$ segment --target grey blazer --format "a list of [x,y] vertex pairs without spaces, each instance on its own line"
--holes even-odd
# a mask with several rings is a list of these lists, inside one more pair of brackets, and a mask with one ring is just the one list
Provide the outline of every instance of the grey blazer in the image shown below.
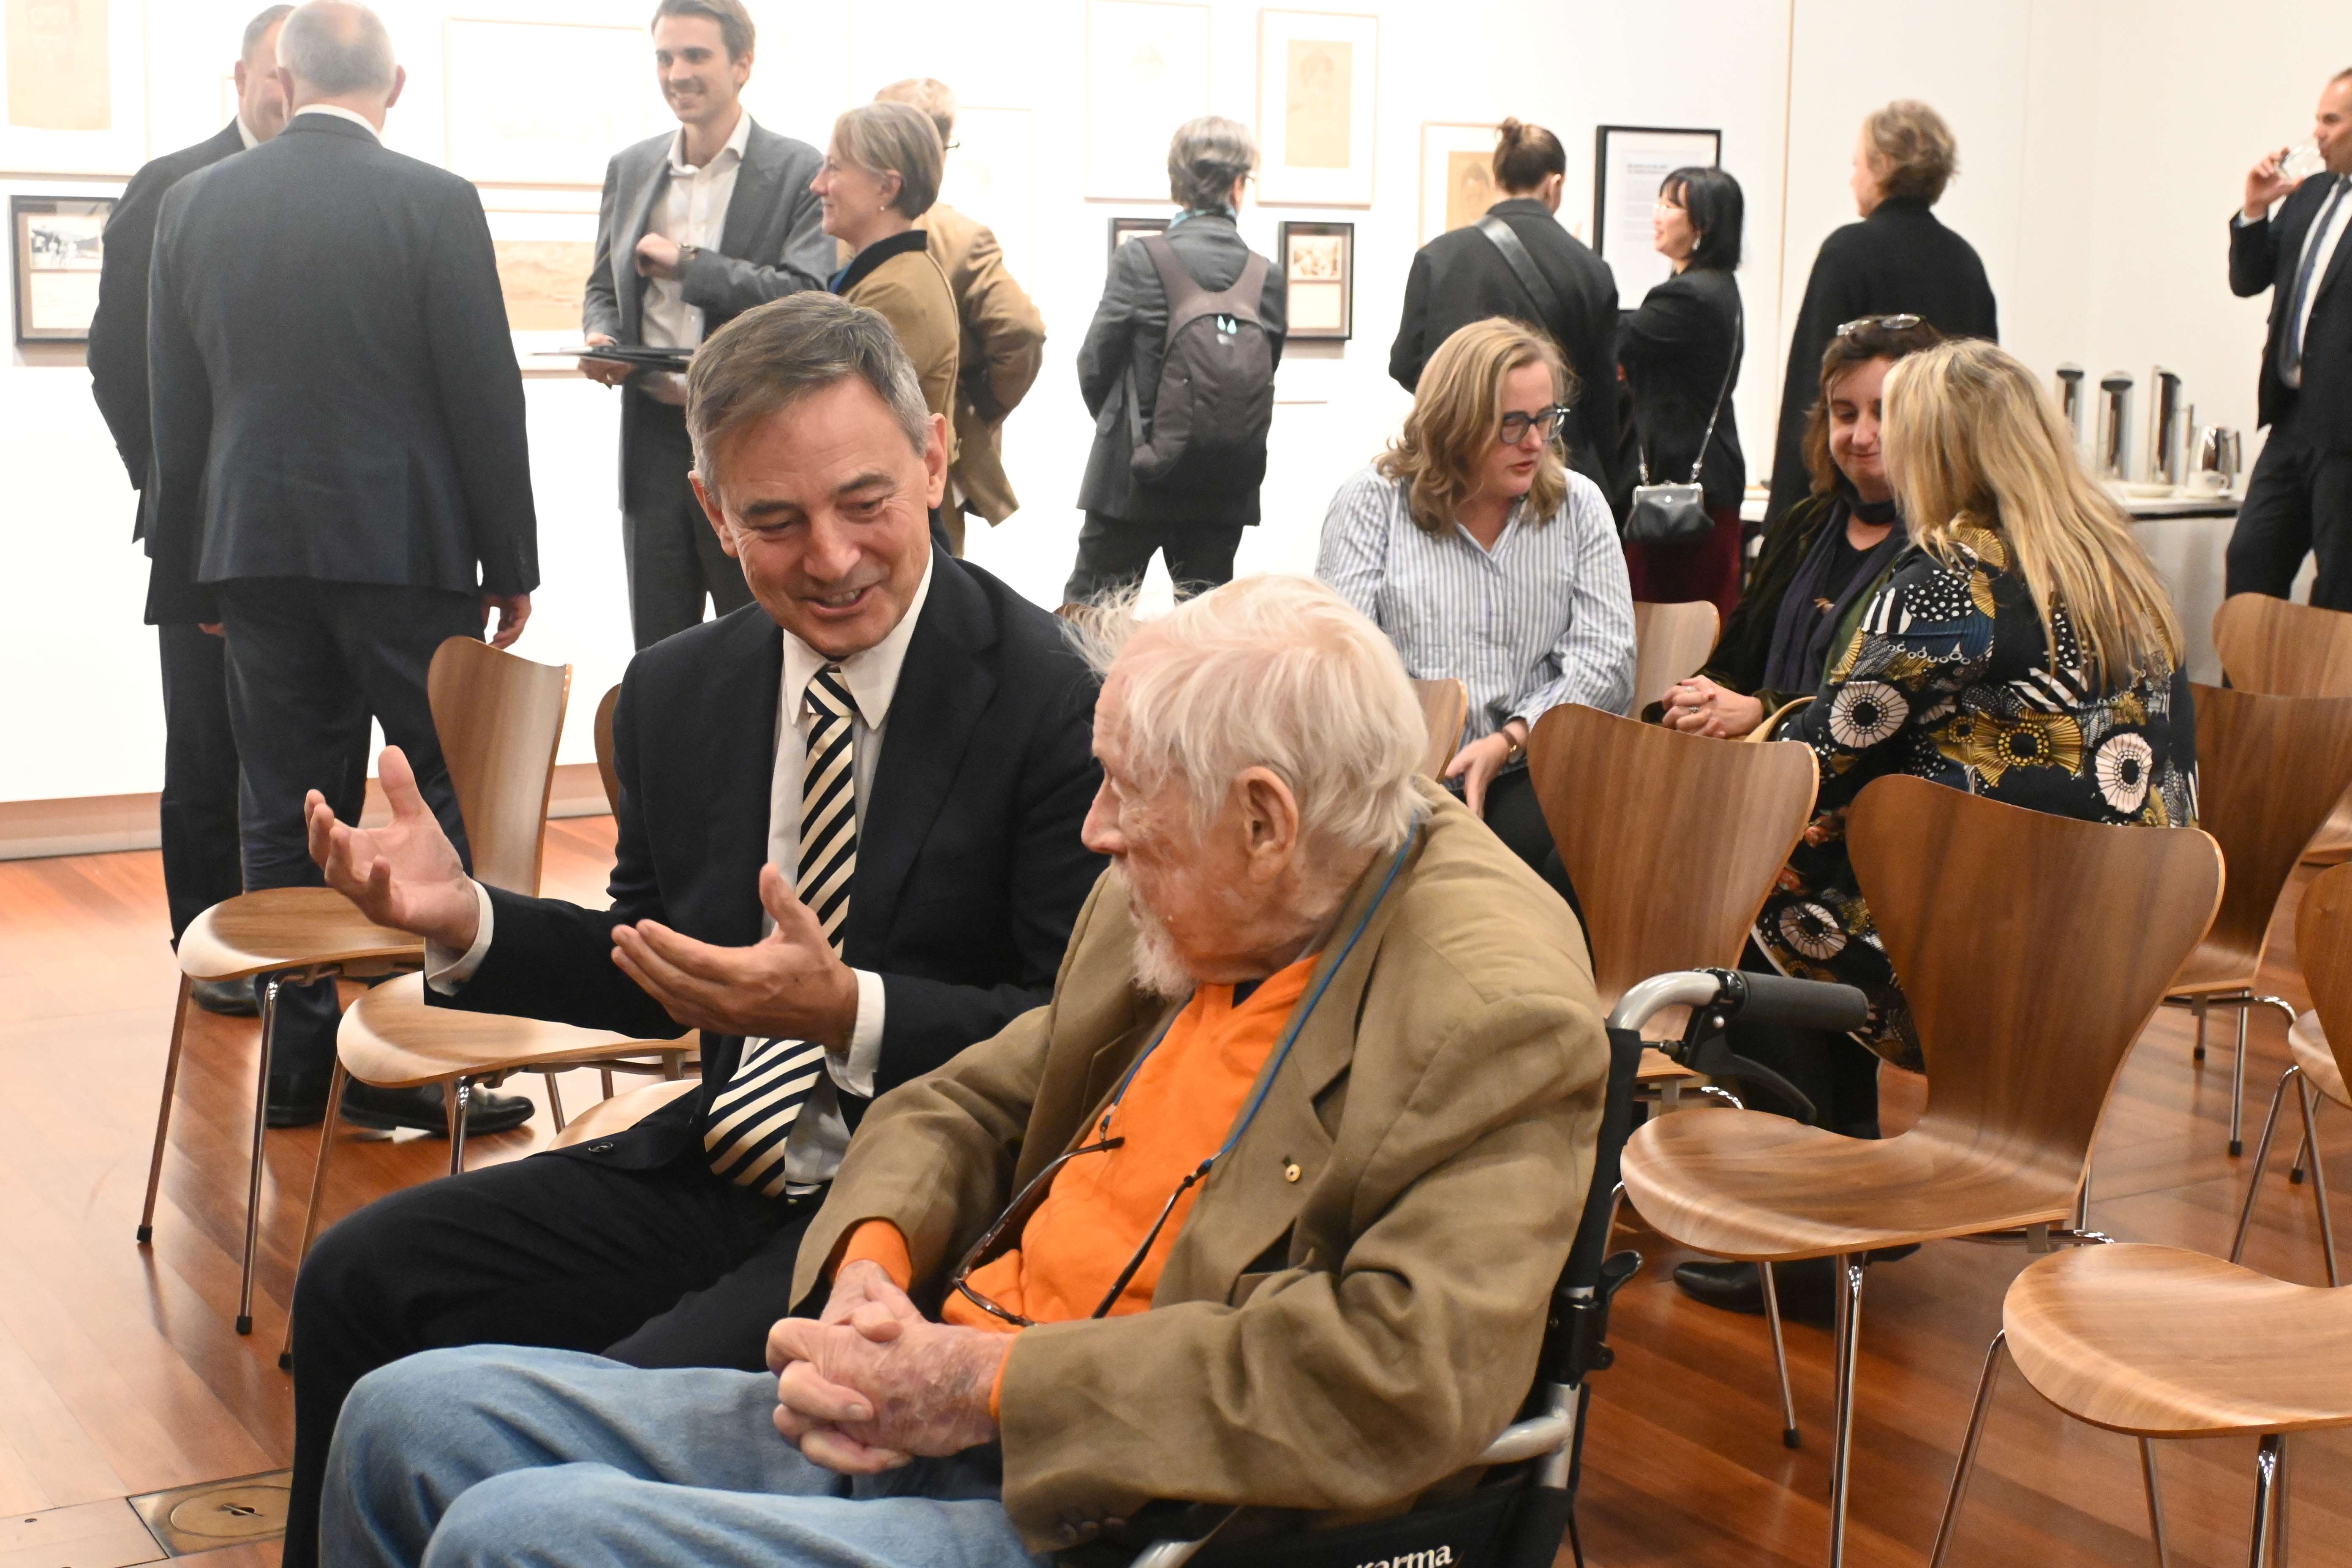
[[[821,229],[819,202],[808,186],[822,163],[817,149],[752,124],[719,244],[698,252],[680,279],[687,302],[703,310],[710,331],[747,310],[796,291],[822,289],[835,266],[835,242]],[[628,146],[611,159],[604,184],[594,260],[583,299],[583,333],[605,333],[623,344],[641,342],[643,300],[648,280],[635,271],[634,257],[663,184],[675,132]],[[622,503],[627,506],[636,429],[648,409],[661,407],[633,386],[625,391],[621,453]]]

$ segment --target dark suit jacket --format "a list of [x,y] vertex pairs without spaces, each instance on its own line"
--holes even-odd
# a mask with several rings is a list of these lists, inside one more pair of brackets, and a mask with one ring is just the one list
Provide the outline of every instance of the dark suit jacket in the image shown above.
[[[1143,484],[1131,472],[1132,442],[1127,421],[1127,374],[1130,366],[1147,422],[1159,389],[1169,316],[1167,296],[1148,252],[1131,242],[1114,253],[1101,300],[1077,356],[1081,394],[1097,427],[1076,504],[1087,510],[1138,522],[1189,522],[1213,528],[1256,524],[1260,515],[1258,491],[1209,498]],[[1212,292],[1233,286],[1251,255],[1232,217],[1217,212],[1189,217],[1168,232],[1169,243],[1195,281]],[[1258,310],[1277,366],[1286,334],[1286,287],[1279,266],[1268,266]]]
[[1468,323],[1498,315],[1537,325],[1559,344],[1580,386],[1567,432],[1570,464],[1615,499],[1612,468],[1619,440],[1620,395],[1614,374],[1618,300],[1614,278],[1606,263],[1567,231],[1539,201],[1522,197],[1501,200],[1488,210],[1513,228],[1560,300],[1564,313],[1557,320],[1535,320],[1538,308],[1495,244],[1474,226],[1450,231],[1422,247],[1411,263],[1400,330],[1391,352],[1390,374],[1408,391],[1415,391],[1425,363],[1448,337]]
[[[1095,679],[1065,641],[1059,623],[982,570],[935,550],[932,583],[902,668],[860,834],[843,952],[845,963],[881,974],[887,996],[877,1092],[924,1074],[1049,997],[1073,924],[1103,865],[1078,837],[1100,775],[1090,752]],[[613,925],[651,918],[711,944],[750,945],[761,936],[757,876],[765,860],[782,650],[778,626],[755,604],[640,651],[626,672],[614,723],[618,839],[609,911],[493,890],[494,935],[478,973],[453,997],[427,992],[432,1005],[545,1018],[647,1038],[675,1034],[677,1025],[609,960]],[[694,1140],[704,1104],[733,1074],[742,1040],[705,1037],[703,1090],[649,1118],[601,1157],[640,1169],[665,1163]]]
[[1998,339],[1997,306],[1979,258],[1967,240],[1943,226],[1923,200],[1887,198],[1866,218],[1833,230],[1820,247],[1792,334],[1775,446],[1767,528],[1811,490],[1802,456],[1802,436],[1809,410],[1818,398],[1822,359],[1839,325],[1869,314],[1916,313],[1947,335]]
[[[1688,483],[1719,394],[1722,406],[1699,474],[1707,507],[1738,506],[1746,481],[1746,468],[1727,381],[1734,393],[1745,345],[1737,280],[1727,269],[1693,268],[1653,288],[1622,326],[1617,357],[1625,369],[1632,437],[1646,454],[1653,483]],[[1630,444],[1620,458],[1621,513],[1640,472],[1637,451]]]
[[2305,243],[2332,183],[2325,178],[2305,179],[2264,221],[2242,225],[2231,222],[2229,279],[2233,294],[2247,298],[2272,288],[2273,302],[2259,382],[2259,414],[2262,424],[2279,427],[2293,419],[2296,434],[2326,449],[2352,448],[2352,285],[2344,284],[2352,236],[2341,239],[2324,276],[2315,280],[2312,308],[2305,336],[2300,389],[2287,386],[2278,376],[2281,342],[2291,327],[2290,303]]
[[[835,268],[835,240],[822,231],[819,202],[808,186],[823,161],[815,148],[751,125],[718,246],[698,250],[679,279],[686,301],[705,312],[706,333],[757,305],[803,290],[823,289]],[[611,158],[604,184],[594,258],[583,301],[583,332],[607,334],[624,345],[642,342],[644,297],[649,281],[635,270],[635,247],[647,231],[653,205],[665,185],[675,131],[631,145]],[[626,508],[639,426],[656,405],[634,384],[624,390],[620,472],[622,504]]]
[[299,113],[273,142],[182,179],[164,197],[151,279],[150,349],[154,456],[147,545],[165,581],[199,586],[236,578],[284,577],[512,594],[534,588],[539,575],[522,391],[483,209],[471,184],[383,146],[364,128],[331,115]]

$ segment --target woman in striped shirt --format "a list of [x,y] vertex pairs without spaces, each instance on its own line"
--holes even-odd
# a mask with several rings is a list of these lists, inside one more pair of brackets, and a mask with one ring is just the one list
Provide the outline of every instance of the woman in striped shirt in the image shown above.
[[1566,881],[1523,763],[1528,730],[1551,706],[1572,701],[1622,714],[1633,695],[1634,627],[1626,568],[1608,503],[1592,481],[1567,468],[1559,433],[1576,388],[1556,346],[1512,320],[1493,318],[1460,328],[1430,358],[1402,434],[1378,459],[1341,485],[1327,510],[1317,574],[1383,628],[1414,678],[1462,679],[1471,698],[1464,743],[1444,770],[1444,778],[1517,853],[1567,894]]

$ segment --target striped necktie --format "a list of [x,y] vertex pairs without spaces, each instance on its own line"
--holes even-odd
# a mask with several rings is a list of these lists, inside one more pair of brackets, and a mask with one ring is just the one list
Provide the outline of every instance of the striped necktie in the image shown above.
[[2336,208],[2345,198],[2347,184],[2352,184],[2352,176],[2331,176],[2332,190],[2322,206],[2309,233],[2288,306],[2286,331],[2281,344],[2280,357],[2283,378],[2294,385],[2299,377],[2303,355],[2305,303],[2315,281],[2315,274],[2325,246],[2325,240]]
[[[853,736],[856,710],[837,664],[820,668],[805,689],[804,710],[811,718],[803,782],[796,890],[838,952],[856,867],[856,843]],[[713,1173],[772,1197],[782,1192],[786,1182],[784,1158],[791,1132],[812,1089],[824,1071],[825,1047],[796,1039],[772,1038],[747,1044],[733,1075],[711,1105],[702,1137]]]

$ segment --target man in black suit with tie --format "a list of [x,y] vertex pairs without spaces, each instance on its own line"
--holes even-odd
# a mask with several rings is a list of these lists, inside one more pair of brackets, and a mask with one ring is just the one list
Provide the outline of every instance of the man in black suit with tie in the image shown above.
[[2241,298],[2272,289],[2273,300],[2259,388],[2259,416],[2271,433],[2251,475],[2227,553],[2226,591],[2287,597],[2307,551],[2317,557],[2312,605],[2352,612],[2352,282],[2345,281],[2352,241],[2352,68],[2328,81],[2315,114],[2314,136],[2326,169],[2294,184],[2283,174],[2284,152],[2266,156],[2248,175],[2242,211],[2231,219],[2230,258],[2231,289]]
[[[521,384],[479,198],[465,180],[382,147],[380,127],[404,80],[381,21],[360,5],[313,0],[283,22],[278,74],[292,116],[277,139],[185,177],[164,195],[151,274],[149,337],[153,438],[147,540],[157,582],[215,602],[226,634],[228,709],[243,773],[240,809],[244,883],[249,890],[318,882],[305,846],[304,793],[333,790],[341,810],[358,811],[371,713],[409,756],[425,795],[459,845],[464,832],[434,729],[425,682],[434,650],[449,637],[478,637],[495,607],[501,647],[520,634],[538,574]],[[286,989],[276,1011],[268,1114],[273,1126],[316,1122],[323,1109],[339,1017],[332,982]],[[435,1095],[372,1089],[343,1113],[363,1126],[443,1126]],[[530,1102],[508,1097],[472,1111],[470,1126],[487,1132],[522,1120]]]
[[[149,273],[162,198],[184,176],[272,139],[285,124],[288,108],[275,75],[278,28],[292,5],[267,6],[247,25],[234,74],[239,105],[234,121],[204,142],[152,160],[133,175],[107,225],[99,300],[86,352],[94,395],[141,501],[131,538],[142,539],[152,449],[147,357]],[[228,716],[223,643],[215,609],[152,575],[145,620],[158,628],[165,722],[165,763],[159,816],[163,867],[173,944],[201,911],[242,891],[237,818],[238,763]],[[200,982],[193,998],[211,1011],[250,1016],[257,1010],[250,986],[232,982]]]
[[745,314],[704,346],[688,376],[698,495],[758,602],[637,655],[615,715],[618,851],[605,911],[472,884],[389,750],[382,768],[396,813],[390,827],[355,831],[313,795],[310,846],[330,880],[375,918],[426,937],[429,996],[437,1005],[537,1016],[646,1037],[702,1029],[703,1086],[620,1134],[391,1194],[326,1232],[302,1268],[294,1300],[297,1445],[287,1563],[308,1562],[329,1437],[349,1386],[372,1368],[425,1347],[504,1342],[598,1351],[639,1365],[761,1366],[768,1328],[787,1310],[795,1251],[866,1104],[1046,1002],[1075,918],[1101,868],[1079,834],[1100,776],[1090,752],[1094,680],[1051,616],[982,570],[933,548],[928,516],[947,483],[948,436],[885,318],[829,294],[804,293]]
[[[652,25],[655,64],[664,95],[680,122],[678,130],[628,147],[611,159],[603,190],[595,256],[583,306],[586,342],[692,351],[707,335],[743,310],[797,291],[821,289],[835,266],[835,243],[820,227],[820,205],[809,186],[822,162],[815,149],[755,125],[739,97],[752,68],[756,30],[742,0],[660,0]],[[639,649],[701,621],[706,596],[721,616],[751,602],[741,569],[719,549],[687,480],[693,457],[684,424],[682,379],[675,374],[590,357],[580,362],[583,374],[623,390],[620,466],[624,542],[635,644]]]

